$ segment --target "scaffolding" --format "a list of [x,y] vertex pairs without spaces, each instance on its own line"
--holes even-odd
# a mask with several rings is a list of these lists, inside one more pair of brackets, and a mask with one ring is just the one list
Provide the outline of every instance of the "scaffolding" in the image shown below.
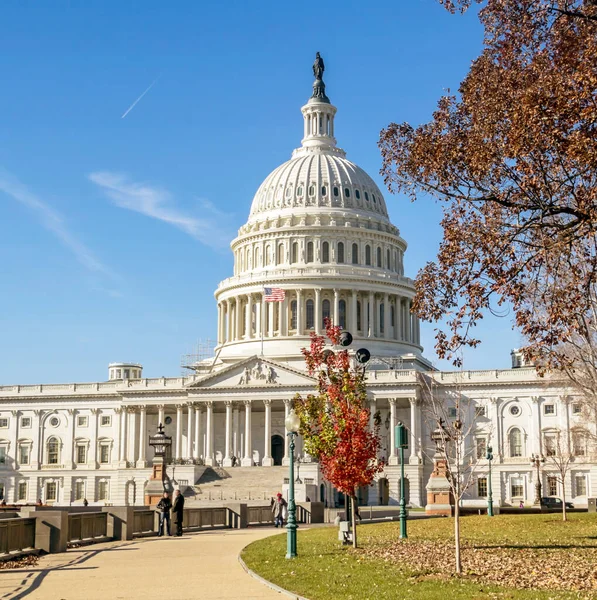
[[190,371],[197,373],[210,369],[214,360],[215,354],[216,340],[209,339],[199,339],[196,344],[194,351],[188,354],[183,354],[181,358],[181,376],[188,376]]

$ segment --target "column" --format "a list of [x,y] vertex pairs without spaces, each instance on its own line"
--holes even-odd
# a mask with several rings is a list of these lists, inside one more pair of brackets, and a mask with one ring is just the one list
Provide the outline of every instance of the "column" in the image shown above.
[[34,410],[34,432],[35,430],[34,448],[32,451],[32,467],[35,469],[39,468],[42,463],[43,465],[43,452],[42,417],[44,413],[42,410]]
[[339,324],[339,291],[338,289],[334,289],[334,299],[333,316],[332,321],[334,325],[338,326]]
[[490,397],[491,409],[491,416],[492,424],[495,434],[495,435],[491,441],[493,446],[494,455],[497,457],[503,455],[504,453],[502,446],[500,431],[499,406],[499,397]]
[[369,401],[369,407],[370,413],[369,426],[371,431],[374,431],[375,422],[376,404],[376,399],[372,397]]
[[352,290],[351,298],[350,319],[350,331],[355,338],[358,332],[357,327],[357,290]]
[[396,423],[396,398],[389,398],[390,410],[390,446],[391,444],[389,459],[389,465],[397,465],[398,461],[396,453],[395,427]]
[[253,339],[253,295],[249,293],[248,297],[247,308],[247,316],[245,326],[245,339]]
[[225,301],[226,311],[226,325],[225,336],[224,342],[230,342],[232,338],[232,305],[229,299]]
[[402,334],[401,330],[402,324],[402,304],[401,297],[397,295],[396,299],[395,320],[395,339],[400,340],[402,339]]
[[187,413],[187,440],[185,458],[192,459],[193,455],[193,431],[194,411],[193,404],[189,403],[187,406],[188,415]]
[[263,306],[263,301],[259,299],[262,298],[258,293],[257,297],[256,310],[255,333],[255,337],[260,338],[262,337],[263,329],[263,322],[262,324],[263,318],[262,312]]
[[532,405],[532,422],[533,438],[530,442],[530,449],[527,445],[527,456],[534,452],[542,455],[543,447],[543,442],[541,432],[541,405],[539,396],[531,396]]
[[265,429],[264,452],[262,462],[262,466],[273,466],[273,460],[271,456],[271,400],[269,399],[264,400],[265,412]]
[[248,466],[253,466],[252,454],[251,431],[251,400],[244,400],[245,410],[245,423],[244,440],[245,444],[244,452],[244,456],[241,462],[241,466],[245,467]]
[[233,409],[232,439],[232,450],[233,454],[238,460],[240,453],[239,440],[240,418],[240,410],[238,406],[234,406]]
[[175,447],[175,459],[180,460],[182,457],[182,432],[183,408],[181,404],[176,406],[177,411],[176,416],[176,424]]
[[[289,447],[289,437],[284,430],[284,454],[282,464],[287,467],[289,463],[289,456],[290,452]],[[285,398],[284,402],[285,414],[285,419],[287,418],[290,412],[291,404],[291,400]]]
[[147,433],[146,418],[146,406],[141,406],[140,409],[139,442],[139,448],[138,452],[139,456],[136,467],[140,468],[144,468],[147,466],[146,455],[147,440],[146,437]]
[[202,413],[201,405],[197,405],[195,408],[195,425],[194,444],[193,457],[196,462],[200,459],[202,453],[201,448],[202,444],[201,421],[201,411]]
[[126,466],[121,463],[126,463],[126,416],[126,412],[125,408],[120,408],[120,418],[119,422],[120,432],[119,458],[120,466]]
[[406,341],[410,343],[412,341],[411,334],[411,326],[412,324],[410,308],[411,310],[411,300],[407,298],[406,304],[405,327],[406,332],[405,335]]
[[303,331],[303,321],[302,298],[302,290],[297,288],[296,293],[297,311],[296,334],[297,336],[302,335]]
[[235,314],[236,322],[234,339],[239,341],[242,337],[242,331],[241,333],[242,321],[241,317],[242,315],[242,301],[240,296],[236,297],[235,310]]
[[209,466],[213,466],[214,462],[213,449],[213,402],[209,400],[206,404],[206,449],[205,464]]
[[217,302],[217,343],[218,345],[222,343],[222,320],[223,322],[222,313],[222,308],[221,303]]
[[286,296],[282,303],[278,303],[280,335],[283,336],[288,336],[288,296]]
[[374,337],[374,309],[375,311],[374,302],[374,296],[373,292],[369,292],[368,303],[368,307],[365,307],[365,319],[367,319],[366,328],[367,326],[367,337]]
[[164,405],[157,405],[158,411],[158,427],[161,423],[161,425],[165,426],[165,422]]
[[389,329],[390,325],[390,314],[391,310],[389,304],[389,297],[388,293],[384,293],[383,298],[384,316],[383,318],[384,332],[382,337],[386,339],[390,339],[390,333]]
[[225,449],[223,463],[223,467],[231,467],[232,465],[231,453],[232,421],[232,403],[229,399],[225,403],[226,411],[225,434]]
[[128,454],[128,461],[134,466],[136,459],[137,442],[136,437],[136,407],[130,407],[127,414],[128,422],[129,433]]
[[64,456],[61,462],[69,469],[74,469],[74,456],[75,424],[77,411],[74,409],[67,409],[67,421],[68,439],[66,439]]
[[322,316],[321,312],[322,308],[321,303],[321,289],[316,287],[315,292],[315,306],[314,308],[315,332],[317,335],[321,335],[322,329]]
[[417,444],[418,429],[417,422],[417,397],[409,397],[410,407],[410,444],[409,464],[419,464],[419,460]]
[[273,339],[274,335],[274,305],[277,303],[271,302],[267,302],[268,318],[268,337]]
[[98,439],[99,413],[99,409],[95,408],[91,408],[92,421],[91,426],[93,431],[90,450],[91,457],[88,459],[89,467],[95,469],[98,465],[97,453],[98,455]]

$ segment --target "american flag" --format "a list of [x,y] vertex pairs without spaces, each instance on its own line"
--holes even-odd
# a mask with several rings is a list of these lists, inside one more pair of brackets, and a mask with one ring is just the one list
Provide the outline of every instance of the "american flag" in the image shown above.
[[280,288],[264,287],[264,292],[265,302],[282,302],[285,298],[285,291]]

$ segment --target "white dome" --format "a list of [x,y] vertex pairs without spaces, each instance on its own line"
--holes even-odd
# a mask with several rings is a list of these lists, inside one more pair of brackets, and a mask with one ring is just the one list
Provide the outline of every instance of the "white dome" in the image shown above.
[[266,213],[283,214],[285,210],[294,214],[302,209],[306,212],[312,213],[314,208],[321,208],[327,211],[336,209],[358,213],[371,213],[384,220],[388,220],[384,199],[378,187],[366,172],[343,156],[343,152],[337,149],[311,149],[301,148],[292,159],[278,167],[264,180],[254,197],[251,208],[249,221],[260,219]]

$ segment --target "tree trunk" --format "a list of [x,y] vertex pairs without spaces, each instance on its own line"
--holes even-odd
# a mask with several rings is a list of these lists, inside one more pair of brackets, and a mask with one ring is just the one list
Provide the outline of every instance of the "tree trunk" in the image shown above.
[[455,559],[456,573],[460,575],[462,572],[461,558],[460,537],[460,524],[459,499],[455,499],[454,525],[455,543]]
[[357,526],[356,522],[357,500],[356,495],[351,496],[352,512],[351,510],[352,516],[352,532],[353,548],[357,548]]
[[562,478],[562,515],[563,521],[567,521],[566,504],[566,500],[565,502],[566,497],[565,488],[565,478]]

